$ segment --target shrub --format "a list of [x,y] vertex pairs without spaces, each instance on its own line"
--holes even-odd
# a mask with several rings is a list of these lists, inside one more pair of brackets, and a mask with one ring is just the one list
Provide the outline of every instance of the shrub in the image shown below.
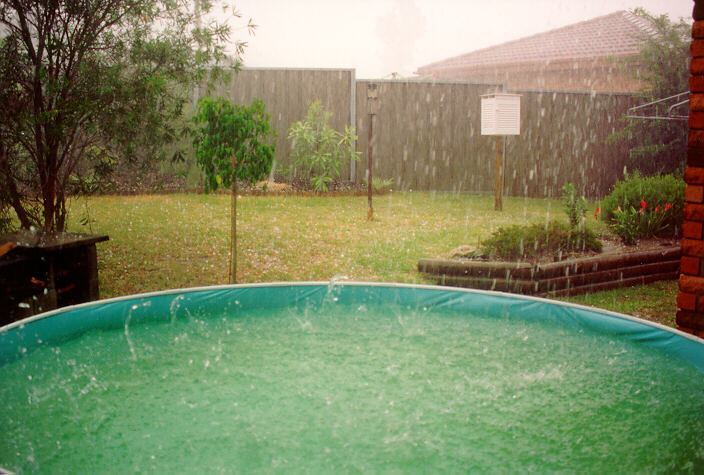
[[[372,189],[374,192],[381,193],[386,192],[390,190],[393,183],[393,179],[386,179],[373,176],[372,179]],[[368,182],[366,179],[365,181],[367,184]]]
[[[647,203],[647,209],[653,211],[659,206],[662,211],[669,203],[671,207],[666,214],[662,222],[662,226],[656,235],[675,235],[681,227],[683,220],[682,216],[684,205],[684,196],[685,184],[683,180],[671,175],[660,175],[645,177],[636,172],[623,181],[617,183],[611,193],[603,199],[601,203],[602,219],[613,226],[619,220],[624,218],[617,216],[617,209],[625,210],[624,213],[630,213],[631,207],[636,213],[641,207],[641,201]],[[646,237],[644,234],[637,237]]]
[[615,232],[620,236],[624,243],[631,245],[636,244],[638,238],[648,238],[653,237],[661,233],[667,227],[664,223],[670,213],[671,208],[671,204],[667,203],[664,207],[656,206],[655,208],[649,207],[645,201],[641,201],[641,207],[637,210],[633,207],[624,210],[619,207],[614,214],[614,220],[611,225]]
[[586,199],[582,196],[578,196],[576,189],[572,183],[568,183],[562,186],[562,198],[565,209],[568,216],[571,228],[575,229],[581,226],[584,222],[584,218],[586,213],[587,205]]
[[530,259],[547,256],[559,259],[565,254],[573,252],[592,251],[601,252],[601,243],[596,234],[592,231],[585,227],[578,230],[560,221],[552,220],[546,226],[541,224],[523,225],[514,225],[500,228],[496,231],[486,240],[481,243],[480,250],[481,254],[488,258],[513,259]]
[[292,150],[291,155],[296,167],[300,168],[310,179],[315,191],[327,191],[327,185],[340,174],[340,164],[343,159],[358,159],[358,153],[354,153],[354,143],[357,138],[354,129],[346,126],[344,134],[331,128],[329,124],[332,113],[324,110],[318,100],[310,104],[308,111],[304,120],[293,123],[289,130],[289,138],[292,142]]

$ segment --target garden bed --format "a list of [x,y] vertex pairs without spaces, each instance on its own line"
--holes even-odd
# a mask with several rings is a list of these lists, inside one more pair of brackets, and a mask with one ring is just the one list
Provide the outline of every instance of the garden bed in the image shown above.
[[563,260],[550,262],[513,262],[464,259],[434,259],[426,258],[418,260],[418,270],[441,285],[455,286],[550,297],[573,295],[678,278],[681,247],[673,242],[644,242],[638,247],[621,246],[614,243],[606,244],[602,253],[588,256],[574,256]]
[[[173,173],[166,173],[155,171],[140,172],[130,169],[124,169],[111,175],[109,183],[94,194],[125,195],[153,194],[188,193],[203,193],[203,186],[200,182],[194,186],[189,186],[183,176]],[[244,181],[238,183],[238,195],[266,196],[290,195],[295,196],[366,196],[368,191],[366,182],[354,182],[337,179],[329,183],[327,192],[315,191],[309,180],[298,178],[289,178],[282,176],[277,176],[275,182],[271,183],[263,181],[252,184]],[[373,190],[374,195],[380,195],[388,193],[390,189]],[[223,193],[229,193],[229,188],[216,191]]]

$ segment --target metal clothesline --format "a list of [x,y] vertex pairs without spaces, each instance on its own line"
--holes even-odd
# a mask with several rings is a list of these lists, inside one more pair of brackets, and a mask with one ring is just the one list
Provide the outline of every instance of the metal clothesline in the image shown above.
[[[627,111],[626,117],[632,119],[661,120],[688,120],[688,115],[682,115],[681,113],[677,114],[677,108],[689,103],[689,90],[675,95],[630,108]],[[677,101],[668,107],[667,115],[659,115],[657,104],[666,103],[673,101]],[[643,111],[645,108],[656,106],[655,115],[646,115],[648,111]],[[687,97],[686,99],[682,100],[683,97]]]

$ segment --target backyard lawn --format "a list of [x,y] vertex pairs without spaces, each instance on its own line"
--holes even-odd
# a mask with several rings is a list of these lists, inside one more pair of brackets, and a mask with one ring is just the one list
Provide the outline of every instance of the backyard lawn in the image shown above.
[[[505,198],[503,212],[494,211],[493,196],[434,193],[392,193],[374,197],[374,221],[366,221],[366,197],[244,196],[238,200],[238,283],[278,281],[324,281],[343,276],[351,280],[417,283],[433,283],[422,278],[416,271],[417,260],[422,257],[446,256],[454,247],[466,244],[475,245],[499,226],[544,221],[548,218],[567,219],[560,202],[556,200]],[[228,283],[229,222],[230,196],[225,194],[171,194],[167,195],[100,196],[72,199],[69,230],[110,235],[110,241],[98,245],[101,298],[106,298],[149,291]],[[635,315],[674,326],[677,281],[666,281],[648,285],[573,297],[567,300]],[[599,232],[606,232],[603,223],[590,219],[590,225]]]

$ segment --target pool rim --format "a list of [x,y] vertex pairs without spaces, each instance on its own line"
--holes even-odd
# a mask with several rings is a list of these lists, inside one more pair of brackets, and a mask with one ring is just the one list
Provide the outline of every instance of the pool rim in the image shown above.
[[126,295],[109,298],[63,307],[34,315],[5,325],[0,327],[0,333],[9,331],[17,327],[21,327],[35,321],[51,317],[55,315],[78,309],[135,299],[140,299],[167,295],[188,293],[212,290],[221,290],[245,288],[278,287],[306,287],[333,286],[378,287],[401,288],[447,291],[470,294],[486,295],[509,298],[518,300],[539,302],[598,313],[627,320],[670,332],[699,343],[704,344],[704,339],[678,329],[655,322],[630,315],[590,306],[541,297],[486,290],[424,284],[377,282],[336,280],[332,281],[302,281],[288,282],[284,281],[217,285],[180,288]]
[[[604,335],[623,339],[658,350],[666,357],[675,358],[693,366],[704,374],[704,339],[677,329],[629,315],[588,306],[533,296],[527,296],[495,291],[420,284],[349,281],[340,276],[327,281],[230,284],[173,289],[122,296],[65,307],[38,314],[0,327],[0,367],[22,357],[25,353],[45,344],[53,344],[86,331],[104,329],[116,324],[127,326],[132,318],[132,311],[123,314],[124,322],[116,323],[119,315],[109,313],[112,306],[135,309],[141,306],[151,306],[153,298],[156,302],[168,300],[170,296],[176,296],[172,303],[181,298],[210,301],[215,304],[229,302],[240,305],[239,299],[245,298],[244,308],[272,307],[271,302],[277,301],[287,306],[312,297],[323,303],[331,290],[351,289],[345,298],[353,302],[360,301],[360,289],[367,289],[378,297],[392,296],[394,292],[406,304],[413,302],[419,307],[433,307],[437,305],[457,311],[488,311],[495,316],[556,323],[579,331],[588,330]],[[267,290],[273,291],[275,299],[261,304],[247,296],[251,290],[254,297]],[[99,318],[105,307],[107,319]]]

